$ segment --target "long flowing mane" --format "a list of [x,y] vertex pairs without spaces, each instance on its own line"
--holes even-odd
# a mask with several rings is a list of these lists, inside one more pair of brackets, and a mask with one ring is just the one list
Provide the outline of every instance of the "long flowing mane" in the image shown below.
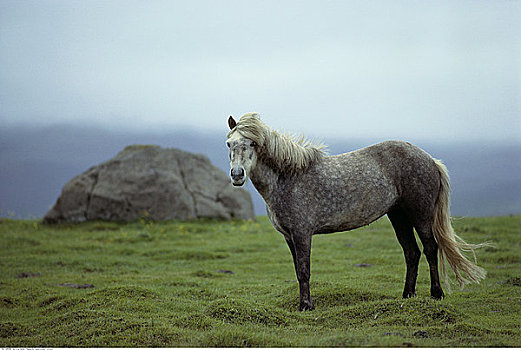
[[271,166],[280,172],[288,174],[296,174],[300,173],[310,166],[311,164],[324,156],[326,147],[324,144],[311,142],[302,136],[298,138],[286,133],[282,134],[271,129],[261,121],[257,113],[247,113],[241,117],[234,128],[228,133],[228,137],[237,132],[256,143],[259,149],[258,156]]

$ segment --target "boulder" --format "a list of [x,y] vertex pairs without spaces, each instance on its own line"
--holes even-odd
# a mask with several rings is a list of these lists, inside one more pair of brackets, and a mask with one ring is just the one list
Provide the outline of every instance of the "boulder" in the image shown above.
[[154,220],[169,220],[173,219],[186,220],[205,217],[212,218],[229,219],[233,218],[254,219],[253,205],[250,194],[245,189],[232,187],[228,177],[223,171],[212,165],[207,157],[171,148],[166,149],[156,146],[133,145],[127,147],[113,158],[99,165],[93,167],[69,181],[64,187],[61,194],[53,208],[44,216],[43,223],[79,222],[90,220],[131,221],[143,217],[148,217]]

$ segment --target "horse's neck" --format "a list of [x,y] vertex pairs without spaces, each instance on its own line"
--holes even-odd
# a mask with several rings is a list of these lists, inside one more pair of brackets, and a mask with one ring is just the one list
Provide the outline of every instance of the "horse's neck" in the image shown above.
[[259,160],[250,175],[250,179],[257,190],[261,195],[268,206],[273,192],[275,189],[278,178],[278,174],[271,168],[263,162]]

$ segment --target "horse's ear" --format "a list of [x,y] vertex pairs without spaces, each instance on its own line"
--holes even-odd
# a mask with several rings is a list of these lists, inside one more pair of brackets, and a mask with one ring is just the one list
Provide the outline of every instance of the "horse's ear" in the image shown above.
[[237,124],[233,117],[231,115],[228,120],[228,124],[230,129],[233,129]]

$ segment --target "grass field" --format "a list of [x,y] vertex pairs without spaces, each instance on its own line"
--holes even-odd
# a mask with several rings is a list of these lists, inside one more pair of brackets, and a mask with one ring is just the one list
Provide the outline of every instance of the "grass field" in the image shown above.
[[428,346],[432,347],[521,346],[521,216],[504,217],[456,219],[453,225],[463,238],[470,242],[492,241],[497,247],[477,250],[478,263],[487,269],[488,277],[479,285],[469,285],[463,290],[454,287],[444,300],[436,301],[429,298],[428,266],[423,256],[421,261],[416,297],[406,300],[401,299],[405,270],[403,254],[386,217],[360,230],[313,237],[311,291],[317,310],[298,313],[298,289],[290,253],[282,236],[273,229],[265,216],[254,222],[233,221],[153,222],[146,220],[129,224],[94,222],[74,225],[44,226],[34,221],[0,220],[0,346],[5,347],[99,347],[139,346],[283,347]]

